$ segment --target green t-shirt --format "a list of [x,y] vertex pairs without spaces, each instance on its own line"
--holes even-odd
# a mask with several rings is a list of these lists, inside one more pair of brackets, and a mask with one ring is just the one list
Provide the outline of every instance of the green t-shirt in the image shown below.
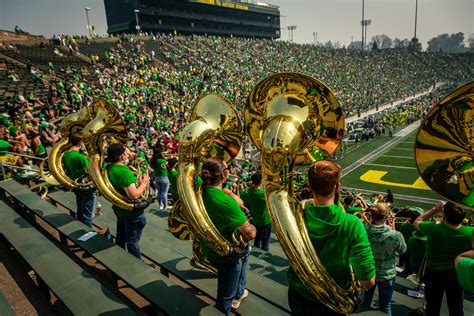
[[[244,224],[247,220],[247,218],[244,214],[235,200],[227,195],[219,188],[205,187],[202,194],[203,201],[209,216],[212,222],[223,237],[230,241],[232,240],[232,233],[237,232],[236,228]],[[215,252],[212,249],[208,244],[201,240],[201,253],[212,262],[223,262],[222,258]]]
[[173,194],[178,194],[177,185],[178,170],[174,169],[169,172],[168,171],[169,187],[169,192]]
[[41,142],[39,142],[38,147],[37,155],[45,154],[46,152],[46,150],[44,146]]
[[419,225],[419,231],[427,236],[427,268],[433,271],[444,271],[454,269],[454,261],[456,256],[461,253],[472,249],[472,245],[473,227],[462,226],[458,229],[449,228],[445,223],[437,224],[433,222],[421,222]]
[[464,258],[459,261],[456,270],[457,268],[457,276],[459,283],[461,287],[466,289],[472,293],[474,293],[474,259],[470,258]]
[[[370,244],[364,227],[361,221],[353,215],[344,213],[341,206],[337,205],[323,206],[317,206],[309,204],[304,211],[305,222],[311,242],[321,262],[327,271],[341,287],[348,288],[351,278],[351,266],[358,279],[366,281],[372,279],[375,275],[375,263]],[[307,299],[313,301],[317,301],[305,287],[292,268],[290,267],[288,274],[288,279],[289,285]]]
[[62,163],[66,173],[71,180],[75,180],[84,174],[85,174],[88,168],[88,160],[86,156],[81,153],[77,150],[71,150],[63,155],[62,159]]
[[252,222],[258,229],[264,225],[272,223],[271,222],[270,218],[266,204],[265,193],[263,189],[258,189],[248,188],[245,190],[240,192],[240,196],[243,201],[245,205],[249,210],[252,216]]
[[167,160],[165,159],[160,159],[162,158],[155,160],[154,169],[154,175],[155,177],[162,176],[166,176],[168,175],[167,170]]
[[[134,182],[136,186],[136,179],[133,173],[128,167],[124,165],[115,164],[111,164],[107,166],[108,178],[110,182],[116,191],[123,196],[127,196],[124,189],[128,187]],[[133,214],[135,212],[122,209],[115,205],[114,204],[112,208],[117,217],[121,217],[128,216]]]
[[399,231],[403,236],[405,241],[408,242],[409,239],[413,236],[413,232],[416,231],[416,227],[408,222],[404,222],[406,223],[402,223],[398,228],[397,226],[397,231]]
[[426,241],[424,241],[414,237],[410,237],[408,240],[408,244],[409,262],[412,273],[418,273],[424,257],[425,257],[426,247]]

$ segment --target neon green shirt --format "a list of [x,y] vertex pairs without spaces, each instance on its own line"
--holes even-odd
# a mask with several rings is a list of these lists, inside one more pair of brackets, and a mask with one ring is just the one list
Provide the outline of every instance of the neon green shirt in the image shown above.
[[158,159],[155,161],[154,168],[154,175],[155,177],[162,176],[167,176],[167,160],[165,159]]
[[474,259],[470,258],[463,258],[458,262],[457,269],[457,277],[461,287],[466,289],[472,293],[474,293]]
[[[356,217],[352,215],[344,213],[341,206],[337,205],[323,206],[317,206],[309,204],[304,211],[304,218],[310,239],[315,250],[322,264],[328,272],[341,287],[348,288],[351,278],[351,266],[358,279],[366,281],[372,279],[375,275],[375,263],[370,244],[364,227],[361,221]],[[289,285],[307,299],[313,301],[317,301],[305,287],[292,268],[290,267],[288,274],[288,279]]]
[[85,174],[88,168],[88,160],[86,156],[82,154],[77,150],[71,150],[63,155],[62,159],[62,163],[66,173],[68,177],[74,180]]
[[175,194],[176,194],[178,193],[177,188],[177,183],[178,171],[175,169],[174,169],[169,172],[168,173],[168,177],[170,185],[169,186],[169,192]]
[[[230,241],[232,240],[232,233],[237,232],[236,228],[244,224],[247,220],[247,218],[244,214],[235,200],[224,193],[221,189],[210,187],[204,187],[202,195],[203,201],[209,216],[211,220],[223,237]],[[201,240],[201,253],[212,262],[223,262],[224,260],[215,252],[212,249],[208,244]]]
[[[124,189],[128,187],[133,183],[137,184],[135,176],[132,172],[128,167],[124,165],[115,164],[107,165],[108,178],[110,182],[116,191],[122,195],[127,196]],[[115,205],[114,204],[112,208],[117,217],[122,217],[131,215],[136,213],[135,212],[122,209]],[[143,213],[143,210],[139,211]]]
[[408,241],[409,262],[412,273],[418,273],[424,257],[425,257],[426,247],[426,242],[414,237],[410,237]]
[[421,222],[419,225],[419,231],[427,236],[427,268],[433,271],[444,271],[454,269],[454,261],[457,255],[461,253],[472,249],[472,245],[473,227],[462,226],[458,229],[453,229],[444,224],[437,224],[433,222]]
[[258,229],[264,225],[272,223],[271,222],[270,218],[266,204],[265,193],[263,189],[258,189],[248,188],[245,190],[240,192],[240,196],[243,201],[245,205],[249,210],[252,216],[252,222]]

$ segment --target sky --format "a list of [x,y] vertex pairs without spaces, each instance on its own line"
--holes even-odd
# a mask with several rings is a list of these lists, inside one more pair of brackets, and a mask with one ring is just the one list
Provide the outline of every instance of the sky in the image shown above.
[[[105,34],[107,29],[104,4],[103,0],[0,0],[0,30],[13,30],[16,25],[20,26],[23,30],[36,35],[43,35],[50,38],[53,34],[76,34],[83,35],[87,34],[87,22],[84,7],[90,7],[89,16],[91,25],[95,26],[98,34]],[[350,44],[351,40],[361,41],[362,0],[264,0],[264,1],[280,6],[281,22],[281,36],[283,40],[289,40],[287,26],[296,24],[297,28],[293,33],[293,40],[298,43],[312,43],[315,39],[312,32],[317,32],[317,41],[323,43],[330,41],[339,41],[341,46]],[[442,33],[450,33],[464,32],[467,44],[467,39],[474,31],[474,0],[418,0],[418,12],[417,35],[425,50],[428,40]],[[416,0],[365,0],[365,19],[370,19],[372,22],[367,31],[369,42],[373,35],[385,34],[392,38],[412,38],[414,34],[415,8]]]

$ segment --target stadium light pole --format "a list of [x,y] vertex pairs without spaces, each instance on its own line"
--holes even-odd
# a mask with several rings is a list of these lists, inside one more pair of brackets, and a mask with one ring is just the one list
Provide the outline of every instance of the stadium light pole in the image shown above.
[[291,25],[287,27],[289,31],[289,41],[293,42],[293,31],[298,27],[295,25]]
[[88,12],[92,9],[89,7],[85,7],[86,16],[87,22],[87,28],[89,32],[89,36],[92,37],[90,24]]
[[364,9],[365,5],[364,0],[362,0],[362,17],[361,22],[362,32],[361,43],[362,47],[361,48],[363,52],[364,49],[364,23],[363,25],[364,17]]
[[140,33],[140,29],[138,16],[139,10],[137,9],[134,10],[136,21],[136,29],[138,34]]
[[416,38],[417,34],[417,14],[418,0],[416,0],[415,11],[415,17],[414,32],[414,38]]

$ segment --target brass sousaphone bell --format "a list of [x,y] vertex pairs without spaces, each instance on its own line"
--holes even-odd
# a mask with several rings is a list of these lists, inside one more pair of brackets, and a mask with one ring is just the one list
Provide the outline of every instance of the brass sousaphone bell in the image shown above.
[[275,232],[292,267],[310,293],[329,308],[341,313],[351,313],[356,309],[359,303],[360,286],[353,276],[349,289],[343,289],[329,275],[320,261],[313,247],[304,222],[302,208],[293,195],[292,179],[295,167],[309,164],[322,154],[326,156],[333,154],[342,140],[344,129],[344,119],[342,109],[334,94],[321,82],[308,76],[296,73],[280,73],[268,77],[259,82],[249,95],[244,111],[245,119],[245,127],[253,143],[259,150],[261,155],[262,173],[267,205]]
[[[231,243],[222,236],[212,222],[208,215],[201,196],[201,189],[195,187],[196,179],[198,175],[200,163],[211,157],[219,157],[228,162],[236,157],[240,149],[242,141],[242,124],[235,107],[226,99],[220,95],[210,94],[199,99],[195,104],[191,113],[190,122],[181,133],[179,145],[179,150],[177,187],[180,198],[181,205],[175,205],[171,212],[182,218],[181,223],[184,229],[189,228],[195,241],[194,250],[200,251],[196,241],[200,240],[204,241],[216,252],[221,256],[225,256],[231,254],[235,248],[245,247],[246,243],[240,238],[235,238]],[[195,252],[195,259],[211,270],[214,270],[204,258]]]
[[431,189],[452,202],[472,208],[474,204],[474,168],[473,164],[474,152],[474,80],[451,92],[432,108],[421,123],[417,136],[415,146],[415,155],[417,168],[422,178]]
[[[146,208],[151,202],[153,195],[149,189],[145,190],[142,195],[138,200],[133,200],[117,192],[108,179],[107,171],[104,167],[104,160],[108,145],[114,143],[120,143],[127,147],[128,139],[125,123],[117,109],[111,104],[103,99],[95,98],[93,102],[94,112],[96,115],[84,128],[84,142],[89,154],[89,173],[100,194],[111,203],[123,209],[132,211],[133,210]],[[141,171],[129,167],[136,176]]]
[[43,160],[40,165],[40,175],[48,184],[55,185],[61,185],[69,190],[77,189],[88,190],[94,189],[94,185],[91,179],[87,173],[75,180],[73,180],[67,176],[62,164],[62,158],[66,152],[70,149],[71,145],[69,140],[69,136],[74,133],[80,132],[91,120],[91,110],[86,105],[82,109],[65,117],[61,123],[61,132],[62,138],[58,143],[54,145],[49,154],[47,159]]

